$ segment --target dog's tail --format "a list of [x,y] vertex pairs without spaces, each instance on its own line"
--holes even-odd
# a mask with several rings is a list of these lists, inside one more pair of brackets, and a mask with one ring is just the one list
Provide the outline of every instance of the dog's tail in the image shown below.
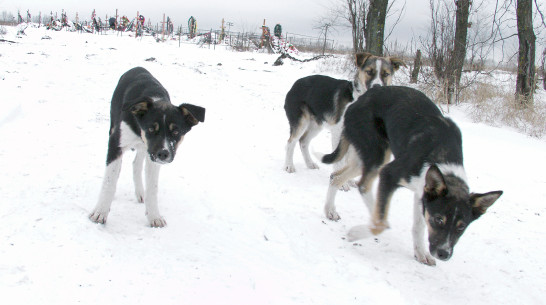
[[330,164],[335,163],[339,161],[344,157],[347,152],[349,148],[349,142],[342,136],[339,143],[335,150],[331,153],[329,154],[325,154],[315,153],[316,157],[326,164]]

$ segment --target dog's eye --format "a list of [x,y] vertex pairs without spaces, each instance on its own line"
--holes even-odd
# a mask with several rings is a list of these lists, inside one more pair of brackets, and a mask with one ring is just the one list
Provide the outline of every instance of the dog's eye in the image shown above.
[[466,226],[466,225],[467,224],[461,223],[457,225],[456,230],[459,232],[461,232],[465,230]]
[[177,135],[179,134],[179,131],[175,129],[175,130],[172,131],[172,134],[176,136]]
[[373,70],[369,70],[366,72],[369,76],[373,76],[374,75],[374,71]]
[[443,226],[445,224],[445,220],[443,216],[438,215],[434,217],[434,223],[439,226]]
[[388,77],[390,74],[391,73],[385,72],[383,73],[383,77]]
[[155,128],[153,127],[149,127],[148,130],[151,134],[152,133],[155,131]]

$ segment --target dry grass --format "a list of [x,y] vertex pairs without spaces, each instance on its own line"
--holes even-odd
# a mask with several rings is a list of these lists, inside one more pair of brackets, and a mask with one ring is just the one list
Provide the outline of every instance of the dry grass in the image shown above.
[[543,138],[546,134],[546,102],[544,99],[545,94],[536,94],[534,103],[533,105],[525,106],[515,100],[514,94],[512,88],[503,88],[498,84],[494,84],[483,82],[477,82],[465,91],[463,100],[468,102],[469,106],[469,113],[474,122],[483,122],[490,125],[504,125],[512,127],[530,136],[538,138]]

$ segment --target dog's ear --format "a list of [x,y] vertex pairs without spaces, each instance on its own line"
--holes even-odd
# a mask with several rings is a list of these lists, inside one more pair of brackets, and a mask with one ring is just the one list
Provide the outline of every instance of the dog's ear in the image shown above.
[[389,59],[393,66],[395,72],[396,71],[401,67],[399,66],[402,66],[407,67],[404,61],[401,59],[397,57],[392,57],[392,55]]
[[142,97],[144,98],[139,98],[124,104],[123,109],[125,111],[129,111],[134,114],[133,115],[141,117],[145,115],[151,107],[152,105],[152,101],[151,99],[147,97]]
[[440,170],[436,165],[432,165],[428,170],[425,177],[425,182],[424,193],[428,200],[432,200],[439,197],[445,196],[447,193],[447,188],[444,177]]
[[204,122],[205,116],[205,108],[190,104],[184,103],[179,106],[179,108],[182,112],[187,123],[188,122],[191,126],[198,124],[198,122]]
[[486,212],[486,211],[503,193],[503,191],[495,191],[482,194],[470,193],[470,204],[472,208],[473,220],[477,219]]
[[362,53],[358,53],[355,55],[356,65],[358,67],[362,67],[365,63],[368,58],[374,55],[370,54],[372,53],[363,52]]

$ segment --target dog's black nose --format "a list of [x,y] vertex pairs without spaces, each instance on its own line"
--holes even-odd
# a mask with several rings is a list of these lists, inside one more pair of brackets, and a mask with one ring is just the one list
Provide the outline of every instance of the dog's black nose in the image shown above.
[[451,254],[451,253],[447,251],[442,249],[438,249],[437,252],[437,257],[442,260],[448,260],[450,258]]
[[373,87],[371,88],[377,88],[382,86],[379,84],[375,84],[371,86]]
[[157,158],[162,161],[164,161],[169,158],[170,155],[168,150],[164,149],[162,150],[160,150],[157,154]]

